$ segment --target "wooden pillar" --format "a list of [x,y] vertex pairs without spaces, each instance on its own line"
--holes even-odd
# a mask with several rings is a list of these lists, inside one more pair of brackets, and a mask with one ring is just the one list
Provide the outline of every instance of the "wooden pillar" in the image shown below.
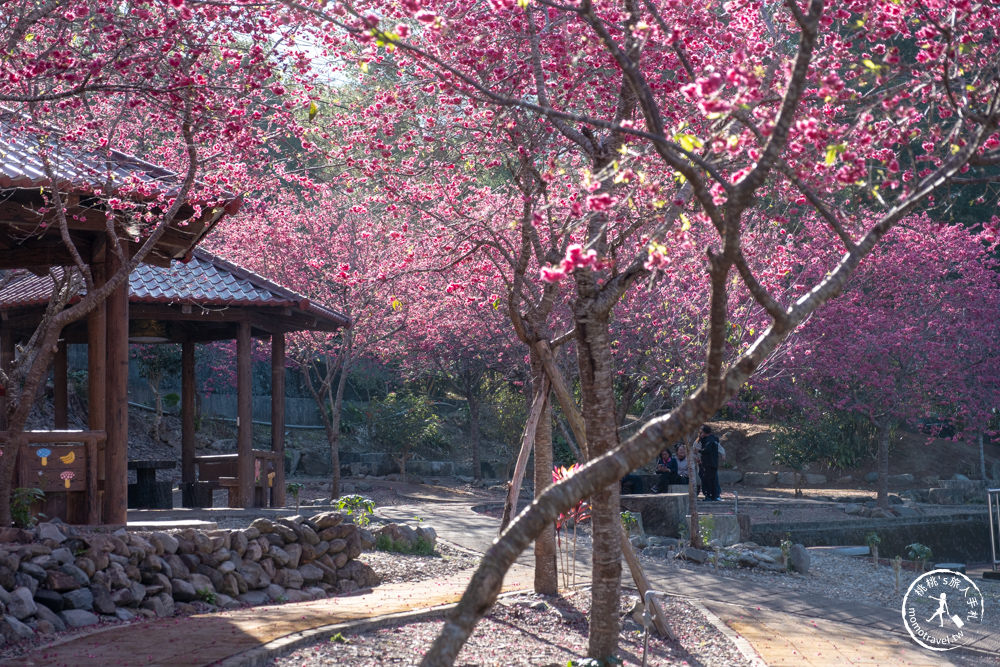
[[68,426],[68,364],[67,345],[65,339],[61,339],[58,343],[57,351],[53,361],[54,407],[54,428],[60,430],[65,430]]
[[238,460],[237,465],[239,489],[239,505],[246,508],[253,507],[253,500],[254,471],[252,449],[253,426],[252,421],[252,384],[251,361],[251,333],[249,321],[244,320],[239,323],[237,339],[237,390],[238,394],[237,433],[237,442]]
[[[106,304],[106,362],[107,366],[106,381],[106,423],[107,441],[105,453],[106,475],[104,505],[104,522],[111,524],[126,524],[127,518],[128,397],[127,393],[128,363],[128,278],[108,297]],[[107,277],[115,275],[122,268],[119,259],[108,252]]]
[[195,450],[195,399],[196,387],[195,364],[195,342],[185,340],[182,344],[182,367],[181,371],[182,387],[181,413],[182,419],[182,483],[191,483],[195,482],[195,466],[194,462]]
[[285,339],[283,333],[277,332],[272,335],[271,346],[271,358],[272,366],[271,370],[272,390],[271,413],[272,451],[277,454],[273,496],[274,506],[283,507],[286,503],[286,496],[284,456],[285,404]]
[[[13,364],[15,355],[15,346],[14,335],[9,326],[5,324],[0,332],[0,363],[5,372],[9,372]],[[5,390],[0,397],[0,429],[6,430],[8,425],[7,411],[8,407],[8,402]]]
[[[105,431],[107,414],[106,389],[107,372],[106,357],[106,305],[101,302],[88,316],[87,322],[88,342],[88,427],[94,431]],[[104,497],[107,479],[105,456],[108,444],[103,440],[98,442],[96,448],[96,463],[98,484],[94,492],[102,494],[97,505],[100,512],[99,523],[104,523]],[[105,283],[103,262],[92,261],[91,269],[96,289]]]

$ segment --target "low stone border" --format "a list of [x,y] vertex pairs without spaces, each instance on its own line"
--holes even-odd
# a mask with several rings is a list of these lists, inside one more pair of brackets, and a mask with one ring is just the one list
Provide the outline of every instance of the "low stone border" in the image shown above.
[[290,634],[252,649],[230,657],[217,663],[221,667],[262,667],[269,664],[273,660],[288,654],[300,648],[313,645],[345,631],[362,632],[402,623],[432,619],[458,606],[454,603],[425,609],[391,614],[370,618],[322,626]]
[[733,644],[743,657],[755,667],[769,667],[746,638],[736,632],[698,600],[691,598],[685,600],[700,611],[705,617],[707,621],[711,624]]

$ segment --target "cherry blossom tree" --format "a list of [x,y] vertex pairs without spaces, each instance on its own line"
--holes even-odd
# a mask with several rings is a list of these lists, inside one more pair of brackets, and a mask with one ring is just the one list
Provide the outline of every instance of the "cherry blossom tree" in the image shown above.
[[[666,2],[578,3],[440,3],[295,5],[331,33],[351,35],[368,62],[384,58],[381,47],[394,46],[408,75],[431,77],[442,101],[459,113],[476,114],[487,108],[503,119],[530,119],[547,127],[580,157],[575,169],[555,173],[553,179],[581,192],[574,227],[580,243],[544,273],[547,281],[569,278],[590,463],[543,493],[494,544],[423,664],[450,664],[475,622],[494,599],[506,568],[529,541],[582,496],[594,500],[595,537],[615,520],[613,480],[650,459],[661,445],[693,430],[738,391],[798,325],[836,294],[889,230],[963,170],[990,179],[997,156],[996,6],[944,1],[918,5],[811,1],[805,6],[789,1],[782,7],[746,2],[692,6]],[[693,227],[712,233],[712,241],[702,246],[709,287],[698,296],[708,304],[708,344],[701,385],[668,415],[652,420],[623,444],[615,431],[608,325],[612,309],[638,280],[669,261],[684,236],[681,212]],[[773,247],[753,244],[753,230],[770,225],[791,226],[804,215],[814,215],[825,224],[824,240],[839,250],[815,280],[788,292],[779,275],[768,281]],[[589,655],[604,659],[613,654],[617,624],[603,606],[617,597],[617,552],[595,563],[595,602]],[[768,316],[769,324],[731,363],[724,363],[730,291],[745,291]],[[904,159],[923,136],[911,167]]]
[[[399,233],[376,214],[364,210],[349,197],[341,199],[327,184],[316,182],[314,192],[295,194],[282,193],[260,202],[254,210],[269,223],[231,226],[209,241],[243,264],[351,318],[351,326],[337,332],[303,332],[290,336],[287,355],[300,370],[310,393],[317,403],[330,449],[332,466],[331,499],[340,497],[340,439],[345,387],[355,362],[366,355],[384,357],[387,350],[395,350],[395,336],[404,329],[414,308],[395,274],[413,258],[398,241]],[[303,261],[289,261],[289,257],[299,257]]]
[[[42,163],[44,204],[38,211],[40,225],[57,228],[74,264],[57,285],[47,317],[3,379],[8,399],[8,433],[20,432],[49,365],[62,328],[92,312],[121,284],[171,227],[189,216],[201,217],[249,190],[265,187],[274,139],[310,145],[297,120],[299,105],[288,86],[293,81],[300,91],[308,86],[306,54],[294,46],[294,29],[275,16],[237,5],[223,9],[215,5],[186,6],[182,1],[165,3],[58,0],[44,3],[10,0],[0,14],[0,41],[4,49],[4,67],[0,82],[0,104],[4,104],[5,138],[36,145]],[[70,232],[70,220],[102,219],[109,256],[115,267],[97,284],[84,253]],[[68,191],[61,163],[67,153],[86,154],[105,166]],[[114,179],[113,165],[129,159],[127,152],[157,160],[158,179]],[[19,438],[10,438],[0,469],[0,524],[9,522],[9,494]],[[69,303],[78,286],[86,286],[86,297]],[[136,250],[126,253],[124,239],[135,241]],[[76,200],[81,194],[90,204],[81,209]]]
[[975,435],[985,430],[998,396],[995,380],[1000,338],[991,323],[1000,304],[1000,282],[992,252],[996,247],[995,221],[976,234],[960,226],[945,226],[915,216],[894,230],[847,286],[845,292],[799,330],[788,349],[789,371],[772,390],[788,394],[802,410],[833,409],[862,414],[876,430],[879,506],[888,508],[889,434],[900,425],[918,426],[919,419],[935,411],[950,414],[961,429]]

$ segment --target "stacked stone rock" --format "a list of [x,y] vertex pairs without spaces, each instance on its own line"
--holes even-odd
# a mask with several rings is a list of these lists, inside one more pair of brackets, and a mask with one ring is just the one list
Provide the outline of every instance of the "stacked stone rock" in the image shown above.
[[0,606],[4,615],[0,624],[0,644],[31,637],[37,632],[51,632],[98,623],[102,617],[129,620],[136,615],[163,616],[204,610],[203,602],[222,608],[311,599],[350,592],[379,583],[371,567],[355,558],[375,545],[371,533],[346,520],[342,513],[326,512],[307,519],[300,516],[271,520],[259,518],[246,529],[201,531],[193,529],[145,533],[121,530],[111,533],[83,531],[64,524],[44,523],[31,530],[0,528]]

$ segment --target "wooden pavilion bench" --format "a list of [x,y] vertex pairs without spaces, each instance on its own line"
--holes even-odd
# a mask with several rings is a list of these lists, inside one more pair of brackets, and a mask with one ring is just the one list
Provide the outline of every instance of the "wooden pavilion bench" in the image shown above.
[[[194,459],[197,466],[198,485],[207,485],[211,488],[225,488],[228,493],[228,507],[237,507],[239,495],[238,466],[238,454],[229,454],[199,456]],[[254,460],[253,507],[274,506],[273,482],[276,476],[277,453],[263,450],[252,450]]]

